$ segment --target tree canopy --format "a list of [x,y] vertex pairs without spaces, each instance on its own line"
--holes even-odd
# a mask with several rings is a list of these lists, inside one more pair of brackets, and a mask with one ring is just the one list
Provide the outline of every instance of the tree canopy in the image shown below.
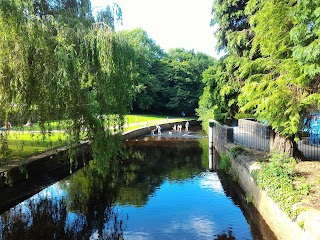
[[[109,126],[123,126],[123,115],[127,113],[131,105],[132,85],[133,50],[126,40],[112,30],[112,27],[103,22],[95,22],[91,14],[90,1],[78,1],[72,0],[62,1],[2,0],[0,4],[0,57],[0,85],[1,93],[0,98],[1,117],[5,122],[9,120],[14,121],[16,125],[22,124],[31,116],[35,119],[45,128],[45,123],[51,120],[67,120],[66,130],[70,137],[70,144],[78,142],[80,138],[81,129],[86,129],[86,138],[94,141],[93,146],[97,146],[105,141],[95,141],[111,133]],[[117,116],[114,118],[100,116]],[[118,127],[113,129],[118,132]]]
[[[215,1],[213,8],[213,24],[219,25],[216,35],[218,39],[218,50],[224,50],[227,54],[213,67],[204,73],[205,89],[200,101],[198,112],[201,119],[207,119],[209,116],[221,120],[221,112],[229,118],[248,116],[254,117],[271,125],[278,135],[286,138],[293,139],[297,137],[302,127],[303,120],[311,113],[319,110],[320,97],[319,92],[319,23],[319,3],[310,0],[292,1],[242,0],[232,1]],[[222,97],[225,93],[224,89],[232,89],[227,99]]]
[[213,64],[213,58],[203,53],[196,53],[192,50],[178,49],[169,49],[168,54],[148,36],[147,32],[139,28],[137,29],[122,31],[120,34],[126,38],[133,47],[135,54],[135,68],[134,73],[135,95],[133,103],[133,111],[144,112],[153,112],[171,114],[177,115],[184,111],[189,115],[194,115],[194,109],[198,106],[198,101],[203,89],[202,77],[201,75],[203,71]]
[[[250,18],[250,25],[254,32],[253,45],[253,51],[259,51],[261,55],[258,59],[249,59],[243,65],[241,71],[241,76],[246,79],[240,98],[241,111],[250,111],[260,120],[265,119],[280,135],[287,136],[296,136],[301,128],[302,123],[307,114],[318,109],[320,101],[319,94],[319,71],[318,67],[319,55],[317,51],[310,53],[309,47],[313,48],[318,45],[319,37],[317,31],[310,31],[311,26],[319,21],[319,17],[315,16],[320,5],[309,1],[300,1],[296,2],[280,1],[276,2],[270,1],[261,1],[258,9],[254,0],[248,2],[247,13]],[[305,19],[305,4],[311,4],[314,10],[306,10],[311,11],[309,19]]]

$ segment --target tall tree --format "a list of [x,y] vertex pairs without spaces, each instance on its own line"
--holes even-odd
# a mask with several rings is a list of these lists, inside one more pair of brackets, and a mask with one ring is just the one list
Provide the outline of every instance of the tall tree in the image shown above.
[[133,47],[135,51],[135,91],[135,98],[133,104],[133,111],[153,110],[154,105],[158,95],[161,90],[161,85],[159,80],[157,77],[158,69],[161,65],[160,61],[165,55],[164,51],[157,45],[153,39],[149,38],[147,32],[140,28],[131,30],[127,30],[120,33],[123,35]]
[[106,24],[114,30],[117,24],[123,25],[122,24],[122,11],[119,5],[115,3],[113,3],[108,5],[107,5],[104,10],[99,11],[96,15],[96,22],[103,22]]
[[218,51],[224,50],[227,54],[233,53],[243,55],[243,51],[248,44],[248,40],[250,37],[249,25],[246,14],[244,12],[245,7],[248,1],[249,0],[233,0],[229,1],[217,0],[214,3],[212,11],[213,17],[211,21],[211,26],[217,26],[217,30],[215,31],[215,35],[218,41],[217,46]]
[[233,76],[227,68],[224,57],[221,59],[215,61],[214,65],[205,70],[202,75],[203,79],[203,83],[205,84],[204,90],[199,102],[199,106],[196,110],[197,114],[202,122],[203,127],[206,131],[208,127],[208,119],[214,119],[221,122],[226,123],[234,118],[234,116],[238,113],[237,98],[241,87],[239,83],[233,79]]
[[163,76],[165,78],[163,82],[163,91],[162,95],[166,102],[166,107],[168,111],[176,114],[185,111],[189,115],[194,115],[195,110],[198,106],[199,97],[200,97],[203,90],[202,75],[201,75],[203,71],[213,64],[213,58],[202,53],[196,53],[192,50],[190,51],[178,48],[176,49],[170,49],[167,57],[163,60],[168,66],[166,71]]
[[319,88],[319,54],[317,50],[319,32],[312,27],[319,25],[317,19],[319,19],[317,11],[319,4],[311,1],[260,1],[250,0],[247,7],[247,11],[250,15],[250,23],[255,35],[253,41],[253,49],[259,49],[262,56],[246,63],[242,70],[242,76],[247,79],[246,83],[242,90],[240,101],[242,111],[251,111],[257,118],[266,120],[273,128],[276,132],[275,142],[274,146],[277,150],[293,155],[299,156],[299,152],[297,148],[296,142],[303,120],[308,112],[318,109],[320,101]]
[[205,90],[201,97],[197,114],[206,129],[207,120],[211,118],[224,122],[229,122],[238,116],[238,97],[241,87],[244,83],[245,79],[240,76],[239,71],[247,58],[251,59],[256,57],[256,52],[250,53],[253,34],[250,28],[247,15],[245,13],[245,8],[248,0],[234,0],[228,1],[216,0],[213,5],[212,12],[213,18],[210,25],[216,28],[215,35],[218,41],[217,46],[217,51],[225,51],[225,56],[218,61],[209,69],[204,74],[204,78]]
[[[0,4],[0,39],[3,43],[0,47],[0,81],[1,97],[0,108],[4,109],[6,122],[9,115],[16,115],[16,123],[20,123],[26,114],[34,114],[44,128],[46,122],[55,119],[65,119],[67,123],[66,129],[69,135],[70,147],[79,141],[83,129],[87,130],[84,134],[93,141],[92,145],[95,150],[98,148],[103,149],[106,139],[111,133],[109,126],[113,124],[115,132],[122,129],[117,128],[123,126],[123,116],[127,111],[131,103],[132,70],[133,50],[125,40],[104,23],[95,24],[89,12],[83,13],[82,8],[87,9],[86,1],[63,1],[64,6],[70,11],[70,15],[65,15],[63,9],[61,14],[56,16],[48,15],[38,16],[34,8],[33,1],[3,0]],[[5,138],[2,142],[3,147],[6,142]],[[113,120],[110,116],[117,116]],[[98,155],[103,159],[103,154]]]

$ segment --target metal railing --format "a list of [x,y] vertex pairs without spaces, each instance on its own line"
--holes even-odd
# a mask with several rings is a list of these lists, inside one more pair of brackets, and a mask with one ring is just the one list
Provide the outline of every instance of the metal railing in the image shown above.
[[301,140],[298,141],[298,147],[299,149],[307,159],[314,160],[320,160],[320,130],[316,129],[311,129],[308,131],[306,131],[301,134],[302,135]]
[[266,152],[270,150],[270,128],[266,127],[252,126],[253,125],[243,126],[233,127],[233,143],[243,146],[263,151],[267,151]]
[[[233,143],[243,146],[267,152],[270,151],[270,136],[271,130],[267,127],[258,127],[250,125],[246,126],[233,127]],[[314,160],[320,160],[320,130],[314,130],[303,133],[301,139],[297,142],[298,148],[303,154],[307,159]]]

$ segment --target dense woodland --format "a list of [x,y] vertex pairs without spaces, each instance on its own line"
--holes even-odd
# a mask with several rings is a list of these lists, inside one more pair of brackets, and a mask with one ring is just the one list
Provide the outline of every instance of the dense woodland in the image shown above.
[[[90,0],[0,0],[0,7],[0,115],[1,121],[14,120],[16,125],[22,124],[29,118],[36,118],[45,128],[45,123],[53,119],[67,119],[71,142],[77,142],[82,128],[87,128],[87,139],[93,139],[108,136],[109,132],[104,131],[106,123],[115,127],[123,125],[124,120],[123,115],[129,112],[158,113],[177,115],[184,111],[190,116],[196,114],[206,127],[209,117],[224,122],[243,117],[252,117],[268,123],[275,131],[278,137],[288,139],[292,145],[297,138],[303,121],[310,113],[318,111],[320,100],[320,64],[319,60],[320,50],[320,2],[310,0],[286,1],[250,0],[213,1],[211,26],[218,25],[215,35],[218,40],[217,51],[224,51],[225,55],[220,59],[215,59],[205,54],[183,49],[170,49],[167,53],[142,29],[114,31],[117,22],[121,22],[121,8],[113,3],[93,16]],[[103,141],[96,141],[97,145],[104,145]]]

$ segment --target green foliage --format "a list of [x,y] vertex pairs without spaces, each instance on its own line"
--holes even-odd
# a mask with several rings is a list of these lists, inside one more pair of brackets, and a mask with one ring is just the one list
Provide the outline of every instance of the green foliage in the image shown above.
[[1,147],[0,148],[0,165],[6,164],[11,158],[11,153],[12,153],[10,149],[9,150],[8,137],[8,133],[5,132],[0,134]]
[[[232,63],[232,59],[228,58],[224,58],[217,61],[213,65],[203,72],[203,81],[205,85],[203,94],[200,98],[199,104],[199,108],[196,109],[197,114],[202,122],[207,126],[208,119],[214,119],[218,121],[225,122],[230,119],[233,119],[235,115],[238,111],[237,100],[240,88],[240,82],[234,81],[234,76],[233,72],[235,69],[235,64]],[[204,127],[206,130],[206,126],[203,126]]]
[[165,55],[164,51],[155,42],[155,41],[148,37],[148,33],[140,28],[135,29],[123,31],[120,34],[125,37],[132,46],[135,52],[134,79],[135,90],[134,93],[133,110],[148,110],[154,107],[157,103],[157,97],[162,89],[160,80],[157,75],[161,69],[161,65],[160,61]]
[[[213,26],[216,24],[220,25],[218,29],[215,33],[215,35],[218,40],[217,46],[218,50],[234,51],[236,52],[241,51],[243,43],[242,37],[248,27],[247,16],[243,13],[248,0],[232,0],[228,1],[218,0],[214,2],[213,9],[213,18],[211,24]],[[238,39],[238,34],[242,35]]]
[[[46,129],[47,122],[58,119],[67,119],[65,127],[69,146],[74,146],[84,134],[86,138],[92,140],[94,150],[103,149],[105,140],[112,132],[121,130],[124,121],[124,117],[131,105],[132,94],[132,85],[133,51],[131,46],[109,26],[104,23],[95,23],[91,15],[90,1],[57,1],[55,5],[45,1],[40,2],[13,0],[2,0],[0,4],[0,41],[4,44],[0,44],[0,108],[4,114],[0,117],[5,123],[9,120],[16,126],[24,124],[26,119],[33,118],[38,120],[42,130]],[[112,125],[119,128],[105,128]]]
[[298,178],[295,174],[294,170],[296,162],[295,159],[286,157],[285,155],[275,154],[270,159],[270,163],[261,163],[261,169],[253,171],[252,175],[258,185],[277,203],[278,203],[280,208],[287,213],[290,218],[295,219],[298,213],[299,213],[299,209],[294,209],[293,206],[294,204],[299,202],[303,196],[309,194],[310,186],[306,184],[303,184],[296,188],[293,181]]
[[[223,62],[224,66],[222,71],[218,69],[211,69],[211,75],[214,80],[205,81],[207,85],[201,99],[198,114],[203,121],[209,119],[207,115],[223,122],[223,114],[227,113],[233,117],[249,116],[261,120],[266,120],[279,135],[294,139],[302,127],[303,120],[310,112],[319,111],[320,95],[319,75],[320,71],[319,58],[320,54],[319,47],[319,2],[310,0],[296,1],[241,0],[223,1],[218,0],[213,4],[213,18],[212,25],[218,24],[216,35],[218,39],[218,49],[227,51]],[[226,99],[220,98],[217,93],[228,92],[223,89],[225,85],[234,86],[238,84],[239,88],[233,88],[237,94]],[[232,110],[232,104],[240,108]]]
[[202,53],[195,53],[192,49],[191,51],[187,51],[183,49],[174,49],[169,51],[167,61],[172,70],[169,74],[165,76],[168,82],[168,87],[164,87],[164,97],[169,99],[169,100],[166,106],[172,111],[178,110],[179,112],[184,111],[190,116],[194,114],[195,110],[198,106],[198,102],[203,90],[204,85],[202,79],[202,74],[208,67],[213,65],[214,59]]
[[150,38],[144,30],[138,28],[130,31],[122,31],[121,35],[127,39],[133,47],[135,54],[134,77],[134,83],[135,87],[134,92],[135,97],[133,103],[133,111],[144,112],[147,110],[155,113],[157,112],[173,114],[180,114],[183,110],[189,116],[194,114],[194,110],[198,105],[198,101],[203,89],[201,73],[213,63],[213,58],[201,53],[196,53],[192,50],[188,51],[184,49],[170,49],[167,54]]
[[243,147],[239,146],[236,147],[232,148],[231,147],[230,151],[233,156],[234,157],[235,157],[242,154],[246,153],[246,151]]
[[218,165],[218,169],[222,170],[228,173],[231,167],[231,163],[229,158],[227,157],[226,153],[223,153],[221,156],[220,161]]
[[96,15],[96,22],[103,22],[114,30],[117,23],[121,23],[122,25],[122,11],[119,5],[115,3],[110,3],[112,4],[107,5],[104,10],[99,11]]
[[[316,61],[318,55],[316,51],[308,51],[308,47],[314,48],[314,43],[317,33],[306,29],[311,28],[316,21],[313,8],[305,9],[310,3],[314,8],[317,5],[310,1],[303,3],[299,1],[296,5],[289,1],[262,1],[258,3],[260,7],[253,7],[257,2],[252,0],[248,3],[247,12],[250,17],[250,25],[254,32],[253,45],[252,51],[260,51],[261,57],[246,62],[241,69],[241,76],[247,79],[241,93],[239,100],[242,112],[252,113],[260,120],[267,120],[270,125],[281,135],[290,136],[296,135],[301,128],[301,124],[304,117],[310,112],[316,110],[319,103],[319,88],[317,82]],[[304,50],[311,56],[316,56],[308,59],[301,55]],[[308,20],[304,21],[306,15],[310,16]],[[309,64],[312,64],[312,71]]]

